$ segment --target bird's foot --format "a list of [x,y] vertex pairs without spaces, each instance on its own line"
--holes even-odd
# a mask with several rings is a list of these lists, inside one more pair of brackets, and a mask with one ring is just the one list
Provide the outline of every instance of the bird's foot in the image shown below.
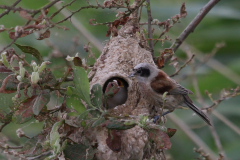
[[[158,122],[157,121],[160,117],[160,115],[156,116],[155,116],[153,120],[154,123]],[[162,116],[168,115],[166,114],[173,112],[171,111],[167,111],[163,113]]]

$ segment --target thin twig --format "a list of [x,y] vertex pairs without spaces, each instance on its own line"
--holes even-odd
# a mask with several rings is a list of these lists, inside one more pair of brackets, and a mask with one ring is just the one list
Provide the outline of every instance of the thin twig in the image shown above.
[[8,146],[10,145],[0,143],[0,148],[3,149],[22,149],[24,147],[22,146]]
[[[91,5],[87,6],[82,7],[75,11],[72,11],[70,15],[66,16],[65,17],[65,18],[55,23],[57,24],[62,23],[67,20],[70,19],[71,19],[72,16],[78,12],[79,12],[84,9],[88,9],[93,8],[97,9],[100,8],[104,9],[104,8],[108,9],[115,8],[119,9],[117,8],[122,8],[120,7],[113,7],[115,6],[110,7],[106,7],[99,5],[97,6]],[[129,13],[125,14],[125,16],[129,14],[130,13],[135,10],[135,7],[134,9],[129,12]],[[62,11],[60,7],[58,9]]]
[[220,154],[224,155],[224,159],[227,160],[227,159],[225,155],[226,155],[221,144],[220,138],[219,137],[217,133],[213,123],[212,124],[211,128],[210,126],[209,128],[211,132],[214,139],[215,145],[217,146],[218,150],[220,153]]
[[151,13],[151,11],[150,0],[146,0],[147,4],[147,8],[148,20],[148,31],[149,45],[150,51],[152,55],[153,59],[155,59],[154,53],[154,49],[152,37],[153,37],[152,31],[152,27],[151,23],[153,19]]
[[4,127],[11,122],[7,122],[3,124],[0,126],[0,133]]
[[179,130],[180,128],[187,136],[189,138],[199,147],[203,149],[204,152],[209,153],[211,158],[215,160],[216,159],[219,157],[203,142],[202,139],[197,136],[184,122],[173,113],[172,114],[168,114],[168,116],[172,121],[174,123],[178,126],[179,126]]
[[48,152],[44,152],[37,156],[33,157],[28,157],[27,160],[32,160],[39,159],[44,156],[48,156],[48,155],[52,154],[53,151],[46,151]]
[[[206,64],[214,70],[223,75],[224,77],[237,84],[240,85],[240,77],[235,73],[231,70],[229,69],[223,64],[216,60],[212,58],[206,63]],[[230,128],[234,131],[240,136],[240,129],[234,124],[230,121],[224,116],[217,111],[215,110],[211,113],[214,115],[220,120],[224,123]],[[186,48],[187,48],[195,53],[196,53],[196,57],[198,60],[202,60],[204,56],[203,53],[198,50],[194,47],[190,46],[188,43],[184,42],[184,43],[180,48],[182,51],[187,52]]]
[[194,31],[194,30],[197,26],[202,20],[206,15],[220,0],[210,0],[200,11],[197,15],[192,21],[184,30],[176,40],[174,44],[170,47],[173,48],[174,52],[177,50],[182,43],[187,37],[190,33]]
[[[1,15],[0,13],[0,18],[7,14],[12,10],[9,9],[5,10]],[[15,7],[21,0],[17,0],[11,7]]]
[[54,17],[59,13],[63,10],[62,9],[66,8],[67,7],[72,5],[76,0],[72,0],[71,2],[63,6],[57,11],[50,16],[49,18],[50,20]]
[[[158,38],[159,39],[166,33],[166,30],[164,31],[160,34]],[[156,42],[155,40],[154,47],[158,42],[158,40]]]
[[211,113],[224,123],[230,128],[234,131],[240,136],[240,131],[239,127],[234,124],[230,121],[223,115],[217,111],[215,110]]
[[[143,22],[139,23],[139,25],[147,25],[149,23],[147,22]],[[151,22],[151,25],[158,25],[158,26],[160,25],[156,22]]]
[[[128,16],[140,7],[142,6],[142,4],[147,0],[142,0],[142,1],[138,3],[137,1],[138,5],[133,8],[133,9],[128,12],[130,13],[125,14],[124,17]],[[123,17],[122,16],[122,18],[123,18]]]
[[45,6],[40,9],[35,10],[20,8],[22,7],[17,7],[17,8],[14,6],[12,6],[0,5],[0,9],[6,9],[12,11],[24,11],[31,14],[35,14],[39,13],[42,9],[45,10],[49,8],[59,1],[61,0],[55,0],[51,2]]
[[[200,156],[204,158],[204,160],[212,160],[209,155],[209,154],[204,152],[201,148],[197,149],[196,148],[192,149],[195,150],[193,151],[197,153],[201,155]],[[200,158],[195,158],[198,159],[200,160]]]
[[[81,33],[82,33],[83,36],[101,52],[103,48],[103,46],[101,42],[88,31],[76,17],[72,15],[71,17],[71,21],[74,27]],[[66,9],[62,9],[60,13],[65,17],[67,17],[64,19],[68,19],[69,18],[68,14],[69,15],[68,11]],[[57,8],[57,9],[61,9],[61,7],[57,4],[53,6]]]
[[6,49],[12,45],[21,35],[20,34],[11,41],[13,42],[11,42],[1,50],[0,49],[0,54]]
[[[192,79],[195,92],[196,92],[197,98],[200,104],[202,104],[202,107],[205,108],[206,108],[206,103],[204,101],[199,89],[198,83],[195,73],[196,71],[194,67],[192,67]],[[209,126],[209,128],[213,137],[215,144],[217,147],[220,153],[222,153],[224,155],[225,159],[227,159],[226,155],[223,149],[221,142],[213,125],[214,125],[212,122],[212,126]]]
[[[140,11],[138,21],[139,23],[141,19],[142,10],[143,6],[141,4]],[[148,22],[145,23],[148,24]],[[140,26],[140,23],[139,24]]]
[[178,75],[179,72],[190,62],[191,62],[195,55],[193,54],[191,58],[182,65],[174,74],[170,75],[170,77],[174,77],[172,76]]
[[[240,77],[239,75],[235,73],[230,69],[220,62],[214,59],[215,58],[210,58],[206,64],[208,66],[225,77],[226,78],[238,85],[240,85]],[[196,55],[196,59],[203,61],[204,57],[204,53],[201,52],[194,47],[190,45],[185,41],[181,46],[180,49],[185,52],[189,52],[187,51],[190,50]],[[171,34],[170,36],[172,36]]]
[[201,67],[203,65],[207,63],[205,62],[208,62],[219,50],[220,49],[224,47],[225,45],[225,43],[223,42],[221,43],[217,43],[210,53],[204,57],[205,58],[201,61],[202,62],[194,67],[195,69],[196,71],[197,69],[197,68]]
[[[229,98],[232,98],[236,96],[240,95],[240,87],[238,86],[232,93],[228,92],[225,92],[225,88],[223,92],[224,92],[226,93],[222,93],[220,97],[221,98],[217,100],[213,100],[212,99],[213,103],[212,105],[208,107],[205,107],[201,110],[207,110],[212,109],[216,106],[217,106],[223,101]],[[210,96],[210,94],[207,95]]]

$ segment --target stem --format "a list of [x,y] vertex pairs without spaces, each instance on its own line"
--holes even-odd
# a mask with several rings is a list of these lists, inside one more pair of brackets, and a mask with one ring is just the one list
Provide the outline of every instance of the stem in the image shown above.
[[203,151],[210,154],[210,157],[215,160],[216,159],[219,157],[203,142],[189,127],[179,118],[173,113],[171,114],[168,115],[168,116],[172,121],[174,123],[178,126],[179,126],[179,130],[180,128],[187,136],[189,138],[199,147],[202,148]]
[[174,52],[177,50],[182,43],[187,37],[190,33],[194,31],[194,30],[206,15],[220,0],[210,0],[200,11],[197,15],[192,21],[184,30],[176,40],[174,44],[173,44],[171,48],[173,48]]
[[179,72],[190,62],[191,62],[191,61],[194,57],[196,55],[193,54],[191,58],[187,61],[183,64],[185,65],[183,65],[173,74],[169,76],[172,77],[176,75],[178,75]]
[[150,0],[146,0],[147,4],[147,8],[148,20],[148,33],[149,43],[150,51],[154,60],[155,57],[154,56],[154,49],[152,37],[153,37],[152,32],[152,27],[151,23],[153,19],[151,13]]

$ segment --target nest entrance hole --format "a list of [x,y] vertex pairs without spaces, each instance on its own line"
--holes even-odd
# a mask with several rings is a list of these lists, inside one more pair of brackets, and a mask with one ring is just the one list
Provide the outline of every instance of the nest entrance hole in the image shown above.
[[[125,104],[126,100],[127,102],[128,94],[128,87],[129,85],[125,79],[118,77],[112,77],[106,81],[103,86],[103,92],[105,95],[106,90],[111,90],[112,93],[112,90],[114,94],[108,97],[107,100],[107,108],[110,109],[115,107],[119,105]],[[115,92],[116,90],[116,94]]]

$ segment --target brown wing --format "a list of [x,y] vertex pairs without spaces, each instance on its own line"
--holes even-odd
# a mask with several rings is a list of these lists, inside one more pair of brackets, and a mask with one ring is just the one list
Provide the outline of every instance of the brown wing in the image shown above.
[[183,87],[179,84],[174,81],[174,80],[170,78],[163,72],[159,72],[158,76],[157,77],[154,81],[152,81],[151,85],[152,89],[158,93],[162,94],[166,92],[168,92],[168,94],[173,95],[177,95],[181,94],[182,95],[191,94],[193,93],[189,90]]
[[181,95],[193,94],[192,91],[189,90],[185,88],[179,84],[175,84],[175,86],[171,91],[170,89],[169,94],[174,95],[183,94]]
[[153,81],[151,84],[152,89],[158,93],[163,94],[166,92],[168,92],[168,93],[173,89],[173,85],[167,81],[162,80],[160,81]]
[[173,82],[167,78],[169,76],[165,75],[167,74],[163,72],[159,72],[159,73],[155,80],[151,82],[151,86],[154,91],[158,93],[162,94],[166,92],[168,92],[174,88]]

